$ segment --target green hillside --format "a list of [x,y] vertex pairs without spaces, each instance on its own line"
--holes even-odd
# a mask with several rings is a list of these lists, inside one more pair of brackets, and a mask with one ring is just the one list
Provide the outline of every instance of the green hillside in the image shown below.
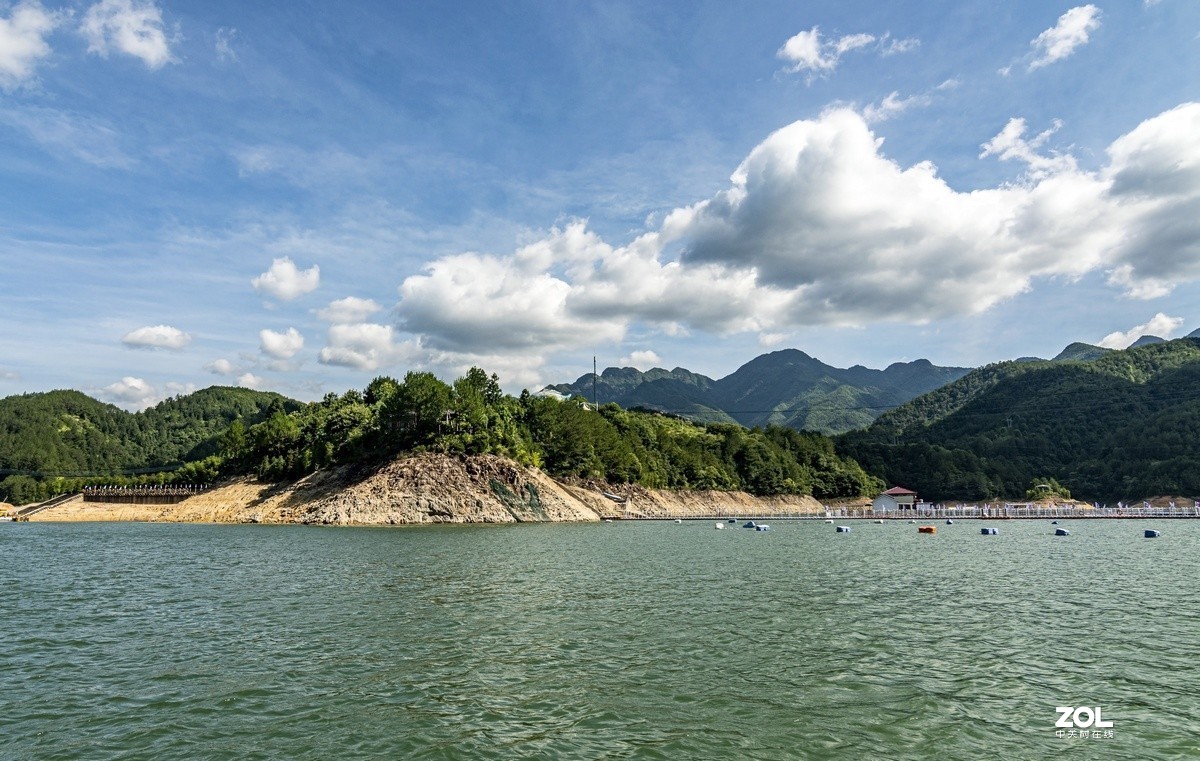
[[1036,478],[1054,478],[1083,499],[1109,501],[1157,495],[1200,495],[1200,440],[1193,435],[1200,422],[1200,342],[1190,338],[1166,342],[1150,342],[1128,350],[1105,352],[1095,359],[1002,363],[981,368],[946,386],[888,412],[866,430],[845,435],[839,441],[839,451],[858,460],[871,473],[918,491],[926,499],[943,500],[1019,497]]
[[[624,410],[612,403],[593,409],[580,403],[524,394],[519,398],[503,394],[495,378],[476,368],[450,385],[427,373],[409,373],[402,382],[381,376],[364,390],[328,395],[321,401],[302,405],[279,396],[240,389],[211,388],[132,414],[69,390],[0,399],[0,475],[0,498],[20,505],[96,481],[95,473],[128,479],[138,471],[187,463],[174,476],[202,481],[239,474],[255,474],[267,480],[286,480],[332,466],[351,466],[363,472],[402,453],[417,451],[502,455],[565,479],[603,479],[612,483],[634,483],[653,488],[743,490],[759,495],[808,494],[819,497],[858,496],[873,492],[880,484],[852,461],[838,456],[829,437],[777,427],[753,431],[732,423],[703,425],[655,412]],[[659,377],[657,382],[690,386],[678,377]]]
[[0,500],[9,497],[21,502],[35,481],[49,475],[118,474],[170,466],[200,459],[216,451],[215,438],[239,418],[251,425],[263,420],[271,409],[295,409],[299,404],[279,395],[238,388],[215,387],[167,400],[142,412],[130,413],[73,390],[61,390],[12,396],[0,400]]

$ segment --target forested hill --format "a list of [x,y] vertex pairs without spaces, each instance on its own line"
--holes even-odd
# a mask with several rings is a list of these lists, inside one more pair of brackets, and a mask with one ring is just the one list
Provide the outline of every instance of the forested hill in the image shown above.
[[503,394],[496,378],[476,368],[450,385],[428,373],[409,372],[402,381],[378,377],[363,391],[352,390],[307,404],[235,389],[211,389],[170,401],[135,416],[72,391],[29,395],[0,401],[0,461],[5,469],[26,471],[0,480],[0,499],[20,504],[82,487],[83,481],[59,474],[114,471],[187,460],[185,467],[168,477],[205,482],[234,475],[253,474],[270,481],[294,479],[319,470],[343,466],[362,473],[405,453],[431,451],[465,455],[496,454],[565,479],[600,479],[610,484],[634,483],[653,488],[741,490],[758,495],[801,494],[819,498],[856,497],[875,493],[882,485],[852,461],[838,456],[827,436],[779,427],[750,430],[736,424],[700,425],[658,413],[626,411],[611,403],[596,410],[580,403],[524,394],[518,398]]
[[925,360],[894,364],[881,371],[858,366],[845,369],[832,367],[798,350],[788,349],[759,356],[719,381],[680,368],[670,371],[658,368],[643,373],[632,368],[608,368],[598,377],[588,374],[571,383],[547,387],[560,393],[615,403],[624,408],[645,407],[705,422],[735,422],[749,427],[776,425],[831,434],[868,426],[880,413],[965,375],[970,368],[938,367]]
[[0,475],[31,474],[110,473],[163,466],[202,458],[216,451],[215,438],[239,418],[250,426],[266,418],[271,410],[295,410],[300,404],[277,394],[230,387],[213,387],[185,396],[168,399],[140,413],[130,413],[76,391],[61,390],[0,398]]
[[1159,495],[1200,496],[1200,359],[1200,339],[1190,337],[1104,353],[1091,360],[1012,362],[990,365],[885,414],[864,431],[849,433],[839,439],[839,452],[858,460],[870,473],[915,490],[924,498],[965,500],[1021,497],[1035,480],[1053,478],[1083,499],[1110,501]]

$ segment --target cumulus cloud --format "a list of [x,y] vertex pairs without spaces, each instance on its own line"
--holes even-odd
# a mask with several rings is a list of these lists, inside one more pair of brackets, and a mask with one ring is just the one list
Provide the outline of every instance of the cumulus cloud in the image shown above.
[[1200,278],[1200,103],[1188,103],[1143,122],[1130,132],[1114,141],[1108,149],[1109,163],[1101,174],[1114,221],[1121,226],[1111,250],[1109,283],[1123,288],[1134,298],[1154,298],[1169,293],[1177,282]]
[[126,376],[119,381],[104,387],[98,394],[102,399],[129,409],[143,409],[156,403],[160,398],[158,390],[142,378]]
[[863,115],[849,108],[836,108],[778,130],[753,149],[733,174],[727,188],[698,203],[672,211],[658,226],[623,246],[610,245],[577,219],[508,256],[464,254],[440,258],[403,282],[395,311],[398,328],[418,337],[421,350],[465,356],[504,352],[540,361],[547,352],[621,340],[633,323],[673,334],[697,330],[717,334],[752,332],[767,342],[798,327],[895,321],[915,323],[979,313],[1030,288],[1035,279],[1071,279],[1101,271],[1130,298],[1147,298],[1166,293],[1175,283],[1200,278],[1200,104],[1187,104],[1149,119],[1110,145],[1105,167],[1082,171],[1072,157],[1045,152],[1052,129],[1028,138],[1023,120],[1014,120],[981,147],[982,157],[1020,161],[1028,168],[1021,181],[963,193],[949,186],[928,161],[905,167],[888,158]]
[[327,344],[319,353],[318,361],[323,364],[347,367],[364,371],[369,371],[392,365],[416,354],[416,344],[412,342],[396,342],[393,326],[369,323],[331,325],[329,330]]
[[227,359],[221,358],[209,363],[204,366],[205,369],[214,374],[226,376],[231,376],[239,374],[243,371]]
[[644,371],[661,365],[662,360],[657,353],[651,350],[638,350],[632,352],[628,355],[621,358],[618,363],[622,366],[630,366]]
[[881,39],[872,34],[860,33],[845,35],[835,39],[822,39],[819,27],[815,26],[810,30],[800,32],[788,39],[777,52],[777,57],[787,62],[786,71],[790,73],[807,73],[809,83],[815,78],[832,72],[846,53],[876,44],[881,55],[887,56],[910,51],[920,45],[917,39],[896,40],[886,32]]
[[150,69],[157,69],[174,60],[170,49],[171,43],[164,30],[161,9],[151,0],[102,0],[89,8],[82,21],[80,32],[88,39],[88,51],[106,57],[111,49],[141,59]]
[[260,348],[263,353],[275,359],[289,359],[304,347],[304,338],[295,328],[289,327],[287,331],[282,333],[266,329],[259,331],[260,343]]
[[32,80],[38,63],[50,54],[51,49],[45,38],[63,21],[63,12],[49,12],[35,0],[28,0],[14,7],[8,18],[0,18],[0,89],[10,91]]
[[1042,32],[1031,42],[1033,58],[1028,65],[1028,70],[1032,71],[1068,57],[1079,47],[1087,43],[1091,32],[1100,27],[1100,10],[1094,5],[1090,4],[1069,9],[1059,18],[1055,26]]
[[567,306],[572,284],[548,270],[564,267],[577,276],[595,259],[613,256],[613,249],[578,222],[506,258],[469,253],[441,258],[428,265],[425,274],[408,277],[400,287],[399,327],[408,332],[424,336],[431,349],[472,353],[502,349],[559,348],[578,345],[582,341],[615,341],[623,335],[623,318],[578,313]]
[[249,372],[246,372],[237,378],[237,386],[257,390],[262,388],[263,382],[262,378]]
[[123,344],[132,348],[166,349],[177,350],[181,349],[190,343],[192,338],[189,334],[177,328],[168,325],[144,326],[124,335],[121,340]]
[[316,314],[321,319],[328,322],[338,324],[365,322],[371,315],[381,310],[381,306],[373,300],[354,297],[347,297],[332,302],[324,309],[317,310]]
[[1098,344],[1103,347],[1114,349],[1125,349],[1142,336],[1149,335],[1167,339],[1184,325],[1184,318],[1170,317],[1159,311],[1155,316],[1145,323],[1134,327],[1124,332],[1113,332],[1104,337]]
[[300,271],[290,257],[275,258],[267,271],[252,279],[251,283],[257,292],[265,292],[281,300],[291,300],[315,290],[319,285],[320,278],[319,267],[314,264],[310,269]]

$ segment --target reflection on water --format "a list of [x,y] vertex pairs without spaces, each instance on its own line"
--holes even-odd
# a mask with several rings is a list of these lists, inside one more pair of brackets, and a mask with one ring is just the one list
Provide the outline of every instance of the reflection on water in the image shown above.
[[[1047,522],[1001,522],[999,536],[980,536],[978,522],[962,521],[928,537],[907,523],[855,523],[852,534],[836,534],[830,524],[775,521],[770,532],[715,530],[706,522],[382,529],[136,524],[0,524],[0,554],[11,583],[0,600],[0,758],[750,758],[1180,758],[1200,748],[1197,704],[1200,521],[1158,522],[1162,538],[1144,540],[1142,521],[1075,521],[1071,537],[1055,537]],[[1056,706],[1100,706],[1112,737],[1056,729]]]

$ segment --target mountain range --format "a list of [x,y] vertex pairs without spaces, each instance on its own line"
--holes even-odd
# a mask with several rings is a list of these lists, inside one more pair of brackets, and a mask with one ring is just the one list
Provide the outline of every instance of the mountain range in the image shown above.
[[608,368],[597,376],[586,374],[573,383],[548,386],[549,390],[568,396],[578,395],[601,404],[613,402],[625,408],[646,408],[674,414],[701,422],[737,423],[748,427],[774,425],[835,434],[868,425],[883,412],[964,376],[971,368],[939,367],[924,359],[906,363],[896,363],[881,371],[860,366],[844,369],[832,367],[794,348],[760,355],[719,381],[681,368],[668,371],[659,367],[645,372],[630,368]]
[[[880,371],[858,365],[844,369],[830,366],[797,349],[787,349],[758,356],[719,381],[683,368],[640,370],[630,367],[605,369],[602,373],[581,375],[575,382],[550,385],[543,390],[603,404],[613,402],[626,409],[644,408],[676,415],[699,422],[737,423],[748,427],[776,425],[834,435],[867,427],[883,413],[968,375],[973,368],[936,366],[924,359],[891,365]],[[1115,350],[1076,341],[1052,358],[1022,357],[1016,363],[1091,361]],[[1135,341],[1129,349],[1166,342],[1163,338],[1146,334]],[[1188,337],[1200,337],[1200,329]]]

